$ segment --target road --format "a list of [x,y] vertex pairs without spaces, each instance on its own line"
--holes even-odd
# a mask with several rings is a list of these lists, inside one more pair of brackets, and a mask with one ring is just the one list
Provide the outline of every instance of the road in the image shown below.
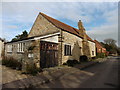
[[[97,64],[85,69],[80,71],[80,72],[77,72],[70,74],[66,75],[62,77],[58,80],[51,81],[50,83],[45,84],[37,86],[39,88],[117,88],[118,86],[118,66],[120,66],[120,64],[118,63],[120,59],[120,57],[118,60],[118,57],[112,57],[112,58],[107,60],[103,62],[101,62]],[[83,72],[85,73],[80,73]]]

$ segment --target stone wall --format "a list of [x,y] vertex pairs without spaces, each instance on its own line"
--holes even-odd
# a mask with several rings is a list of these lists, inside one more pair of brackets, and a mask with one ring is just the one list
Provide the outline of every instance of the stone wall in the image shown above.
[[87,56],[89,59],[90,57],[90,51],[89,42],[88,41],[84,41],[83,39],[82,44],[83,44],[82,47],[83,45],[82,49],[83,47],[82,51],[83,49],[83,54]]
[[62,35],[63,31],[61,29],[60,34],[58,37],[58,65],[62,65],[62,51],[63,47],[62,49],[63,45],[62,47],[63,43],[63,39]]
[[[25,41],[19,42],[9,43],[5,44],[5,56],[10,57],[12,57],[17,60],[23,63],[23,67],[25,70],[24,66],[25,68],[26,63],[31,64],[35,63],[37,66],[38,67],[40,67],[40,63],[39,65],[40,61],[40,40],[33,40],[31,41],[30,39],[29,41]],[[24,52],[19,52],[17,51],[18,45],[18,43],[24,43]],[[8,45],[12,45],[12,52],[9,52],[7,51],[7,47]],[[29,50],[28,48],[32,46],[35,46],[33,50]],[[33,57],[29,57],[29,53],[30,55],[33,54]]]
[[61,30],[57,28],[45,18],[44,18],[40,13],[36,19],[36,21],[35,21],[33,26],[32,27],[30,32],[28,36],[29,37],[37,36],[42,35],[52,34],[53,33],[58,32]]
[[[60,50],[59,53],[59,58],[60,56],[59,60],[63,61],[61,62],[62,64],[68,60],[78,60],[79,61],[80,56],[83,55],[87,55],[89,57],[95,57],[96,55],[95,43],[90,41],[88,41],[86,45],[87,45],[86,49],[85,46],[82,46],[86,44],[83,44],[83,39],[79,37],[64,31],[60,31],[63,32],[60,34],[63,34],[59,37],[63,37],[58,39],[63,42],[59,42],[59,47],[62,52],[60,54]],[[70,56],[65,56],[64,53],[64,45],[71,45],[71,47],[72,55]],[[92,51],[94,51],[94,55],[93,56]],[[88,54],[89,52],[89,56]]]
[[[25,53],[21,53],[17,52],[18,45],[17,47],[18,43],[19,42],[14,42],[16,43],[9,43],[5,44],[5,56],[10,57],[14,57],[14,59],[21,60],[24,58],[23,54]],[[12,52],[8,52],[8,45],[12,45]]]
[[36,63],[36,66],[39,67],[40,67],[40,40],[38,40],[40,39],[36,40],[33,44],[35,47],[33,51],[34,57],[34,63]]
[[[51,34],[62,31],[51,23],[45,18],[40,14],[39,14],[36,19],[33,26],[32,27],[28,36],[29,37],[30,37],[38,36]],[[59,43],[58,48],[59,49],[58,52],[59,53],[58,58],[58,64],[61,65],[61,57],[60,52],[61,54],[61,48],[60,50],[61,46],[60,44],[62,43]],[[40,57],[40,52],[37,52],[39,55]]]
[[[74,60],[72,59],[79,60],[79,58],[82,54],[83,56],[82,47],[83,47],[82,44],[82,39],[77,36],[74,35],[64,31],[61,32],[63,32],[62,35],[63,39],[62,46],[62,64],[68,60]],[[71,47],[72,55],[70,56],[65,56],[64,53],[64,47],[65,43],[67,45],[71,45]]]

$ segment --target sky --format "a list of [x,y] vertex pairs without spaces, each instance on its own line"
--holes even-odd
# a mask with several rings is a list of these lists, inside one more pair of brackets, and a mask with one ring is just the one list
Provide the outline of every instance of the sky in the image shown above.
[[86,30],[86,33],[93,39],[95,39],[101,42],[102,41],[105,39],[110,38],[114,39],[114,40],[118,41],[118,3],[116,2],[3,2],[1,3],[0,3],[2,6],[2,13],[0,16],[0,21],[2,21],[2,28],[0,28],[0,37],[10,40],[16,36],[16,35],[20,34],[25,30],[27,30],[29,32],[33,25],[35,20],[39,13],[40,12],[42,12],[56,19],[73,27],[78,28],[77,25],[78,21],[81,19]]

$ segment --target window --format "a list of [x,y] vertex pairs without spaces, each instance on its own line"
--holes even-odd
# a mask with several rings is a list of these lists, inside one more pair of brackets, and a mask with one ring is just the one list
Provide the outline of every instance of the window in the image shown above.
[[29,53],[28,56],[29,58],[33,58],[33,53]]
[[71,55],[71,45],[64,45],[64,55]]
[[94,55],[94,51],[92,51],[92,55]]
[[13,45],[7,45],[7,52],[12,52],[12,49]]
[[18,43],[17,53],[18,52],[24,52],[24,43]]

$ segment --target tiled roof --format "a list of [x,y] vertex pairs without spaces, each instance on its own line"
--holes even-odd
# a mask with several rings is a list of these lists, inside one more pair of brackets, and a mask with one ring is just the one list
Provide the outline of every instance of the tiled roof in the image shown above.
[[[49,16],[45,15],[45,14],[40,12],[40,14],[44,17],[50,22],[57,27],[63,30],[76,35],[82,38],[83,38],[82,34],[78,32],[80,31],[79,30],[66,24],[55,19]],[[90,41],[95,42],[90,38],[87,34],[87,39]]]
[[86,34],[87,38],[87,40],[94,42],[90,37]]

